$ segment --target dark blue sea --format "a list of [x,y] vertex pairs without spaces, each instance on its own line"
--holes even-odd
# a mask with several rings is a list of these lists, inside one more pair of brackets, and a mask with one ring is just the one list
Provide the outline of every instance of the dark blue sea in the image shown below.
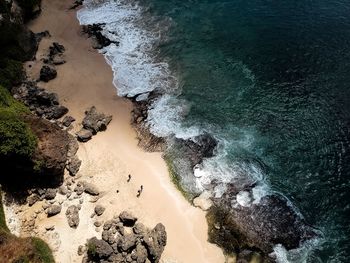
[[138,96],[137,100],[145,100],[151,90],[162,90],[164,94],[150,108],[147,124],[152,132],[159,136],[175,136],[179,138],[189,138],[205,132],[211,133],[220,143],[215,157],[204,161],[195,173],[197,179],[196,186],[199,191],[204,184],[213,179],[229,181],[242,169],[259,184],[255,192],[255,201],[272,191],[285,195],[307,222],[322,232],[322,237],[300,257],[294,259],[276,248],[280,262],[350,262],[350,1],[340,0],[279,0],[166,0],[118,1],[109,0],[96,4],[86,0],[85,7],[77,14],[81,23],[106,23],[104,34],[120,42],[119,46],[109,46],[102,51],[114,71],[114,80],[119,96]]

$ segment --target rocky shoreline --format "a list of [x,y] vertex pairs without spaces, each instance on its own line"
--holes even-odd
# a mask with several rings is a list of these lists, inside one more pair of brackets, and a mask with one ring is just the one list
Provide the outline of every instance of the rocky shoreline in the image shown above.
[[[148,110],[153,101],[162,96],[162,92],[154,91],[147,94],[147,99],[138,101],[137,97],[144,94],[138,94],[129,99],[133,102],[134,108],[132,114],[132,126],[136,129],[139,140],[139,146],[148,151],[163,151],[165,159],[170,160],[173,173],[180,185],[192,200],[193,204],[207,211],[207,218],[209,226],[209,241],[218,245],[229,255],[236,254],[238,262],[248,262],[253,259],[265,262],[275,262],[276,258],[273,250],[276,245],[283,245],[287,250],[296,249],[302,246],[304,242],[321,237],[318,231],[308,225],[286,198],[276,193],[272,193],[263,197],[259,202],[254,203],[253,189],[257,184],[243,175],[239,181],[233,181],[227,185],[213,180],[203,193],[197,191],[195,185],[194,168],[202,163],[203,159],[214,157],[218,142],[213,136],[207,133],[185,140],[173,137],[161,138],[152,134],[147,125]],[[214,197],[213,192],[214,188],[219,186],[226,189],[220,198]],[[239,194],[244,194],[249,200],[249,204],[243,205],[237,201]],[[176,167],[176,162],[181,159],[181,167]]]

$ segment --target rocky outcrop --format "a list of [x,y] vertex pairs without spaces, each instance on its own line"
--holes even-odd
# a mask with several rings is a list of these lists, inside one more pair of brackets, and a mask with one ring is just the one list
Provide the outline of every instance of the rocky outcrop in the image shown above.
[[31,115],[25,116],[25,121],[30,125],[31,129],[38,139],[38,145],[33,157],[36,173],[41,176],[36,177],[39,180],[44,180],[41,182],[54,185],[59,185],[63,180],[64,169],[67,158],[69,139],[67,132],[61,130],[59,126],[46,120]]
[[56,42],[53,42],[51,46],[49,47],[49,51],[47,57],[42,61],[47,64],[58,65],[64,64],[66,62],[63,56],[63,54],[65,51],[65,47],[62,45]]
[[138,144],[139,146],[147,151],[151,152],[164,151],[166,147],[166,142],[164,138],[156,136],[150,132],[148,127],[144,124],[148,116],[148,109],[149,105],[153,98],[149,98],[149,100],[145,101],[136,101],[134,98],[132,101],[134,106],[132,112],[132,117],[131,124],[135,129],[137,133],[137,137],[139,141]]
[[82,28],[82,32],[88,36],[90,38],[92,38],[92,45],[94,49],[100,49],[104,47],[108,46],[113,43],[117,45],[119,45],[119,42],[110,40],[102,34],[104,24],[102,22],[101,24],[83,25]]
[[208,133],[205,133],[190,139],[185,140],[183,139],[176,138],[174,139],[177,146],[181,148],[184,154],[187,158],[189,158],[192,168],[196,165],[202,163],[203,159],[206,158],[212,157],[214,156],[214,152],[217,146],[217,141],[213,136]]
[[91,131],[83,128],[81,130],[76,133],[77,137],[77,139],[81,142],[85,142],[89,141],[92,137],[93,135]]
[[69,111],[65,106],[59,105],[59,101],[58,97],[56,93],[49,92],[41,88],[37,87],[36,82],[26,81],[21,86],[13,88],[12,91],[14,98],[15,98],[21,101],[31,109],[36,115],[49,119],[58,119],[65,115]]
[[57,71],[53,68],[49,66],[44,65],[41,69],[40,72],[40,80],[46,82],[47,82],[57,77]]
[[82,162],[76,155],[71,158],[70,158],[66,167],[69,172],[69,173],[71,176],[75,176],[78,172]]
[[[105,222],[103,226],[102,239],[100,240],[94,237],[87,241],[87,252],[83,260],[86,262],[133,262],[141,263],[150,262],[155,263],[159,262],[167,241],[167,235],[164,226],[159,223],[151,230],[140,223],[135,224],[136,218],[128,212],[124,211],[119,216]],[[95,226],[101,226],[100,222],[96,221]],[[129,230],[132,226],[132,231]],[[128,228],[128,231],[124,230]]]
[[238,194],[237,190],[235,188],[227,190],[223,197],[219,199],[214,199],[214,205],[209,209],[207,217],[209,224],[209,240],[223,248],[227,253],[238,252],[248,248],[254,251],[260,251],[266,256],[273,251],[273,247],[278,244],[282,244],[287,250],[298,248],[304,241],[317,237],[316,233],[294,210],[285,198],[277,195],[269,195],[264,197],[258,202],[243,206],[235,202],[233,196]]
[[94,134],[95,134],[100,131],[103,131],[107,129],[107,125],[111,122],[112,118],[112,116],[106,116],[105,114],[97,112],[96,107],[92,106],[89,110],[85,111],[85,116],[82,123],[84,129],[89,130]]

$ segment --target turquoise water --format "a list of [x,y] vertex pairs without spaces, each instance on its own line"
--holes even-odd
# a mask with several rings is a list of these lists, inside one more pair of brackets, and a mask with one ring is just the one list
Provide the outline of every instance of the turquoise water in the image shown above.
[[105,22],[109,19],[114,21],[107,25],[107,33],[121,42],[121,47],[104,50],[116,74],[114,81],[120,95],[129,96],[154,89],[164,89],[170,94],[165,102],[159,102],[151,112],[149,122],[154,133],[164,136],[174,133],[178,137],[187,137],[204,130],[213,134],[219,141],[218,161],[214,165],[208,161],[209,172],[222,174],[223,180],[234,173],[231,168],[238,165],[264,182],[271,191],[276,191],[288,197],[309,223],[322,231],[324,238],[308,257],[307,262],[350,262],[350,181],[350,21],[350,1],[304,0],[300,1],[218,0],[203,1],[195,0],[145,0],[140,3],[141,8],[126,1],[109,2],[105,9],[101,7],[99,20],[88,12],[79,19],[84,22]]

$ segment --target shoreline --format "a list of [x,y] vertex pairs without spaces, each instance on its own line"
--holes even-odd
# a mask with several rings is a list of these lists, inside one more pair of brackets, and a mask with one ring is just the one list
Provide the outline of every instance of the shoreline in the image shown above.
[[[31,65],[30,73],[36,77],[41,66],[40,59],[51,43],[56,41],[64,45],[66,49],[65,56],[67,63],[56,67],[58,74],[57,78],[47,83],[41,82],[37,85],[58,94],[62,105],[66,106],[69,110],[68,114],[78,120],[74,123],[72,133],[78,131],[85,110],[94,105],[100,111],[113,116],[112,121],[105,132],[100,133],[87,143],[79,143],[78,157],[83,161],[79,172],[73,179],[93,182],[102,192],[102,197],[96,202],[102,204],[107,208],[100,220],[108,219],[124,210],[130,211],[149,227],[153,227],[159,222],[163,223],[168,234],[168,243],[161,258],[165,262],[224,262],[224,257],[220,248],[208,242],[207,225],[204,211],[190,205],[172,183],[166,165],[159,152],[155,153],[144,152],[139,146],[135,131],[130,124],[132,103],[126,99],[118,97],[115,88],[112,83],[112,71],[102,55],[92,49],[90,41],[81,35],[78,21],[74,10],[69,11],[70,1],[42,1],[42,14],[28,25],[35,32],[47,30],[51,33],[52,37],[47,39],[42,39],[36,56],[38,60],[26,63],[27,66]],[[89,198],[84,196],[84,202],[80,214],[80,223],[77,229],[70,229],[63,213],[51,218],[46,218],[46,215],[38,215],[36,222],[38,235],[48,242],[53,249],[57,262],[81,262],[81,257],[77,255],[78,246],[84,244],[86,239],[98,235],[93,226],[93,222],[90,216],[95,204],[90,202]],[[29,217],[40,207],[39,203],[19,214],[21,218]],[[145,190],[140,199],[136,197],[137,190],[140,185],[144,185]],[[45,227],[52,224],[56,225],[54,233],[47,234]],[[64,209],[76,200],[65,200],[63,204]],[[133,175],[130,183],[126,183],[128,173]],[[121,191],[117,195],[116,190]]]

